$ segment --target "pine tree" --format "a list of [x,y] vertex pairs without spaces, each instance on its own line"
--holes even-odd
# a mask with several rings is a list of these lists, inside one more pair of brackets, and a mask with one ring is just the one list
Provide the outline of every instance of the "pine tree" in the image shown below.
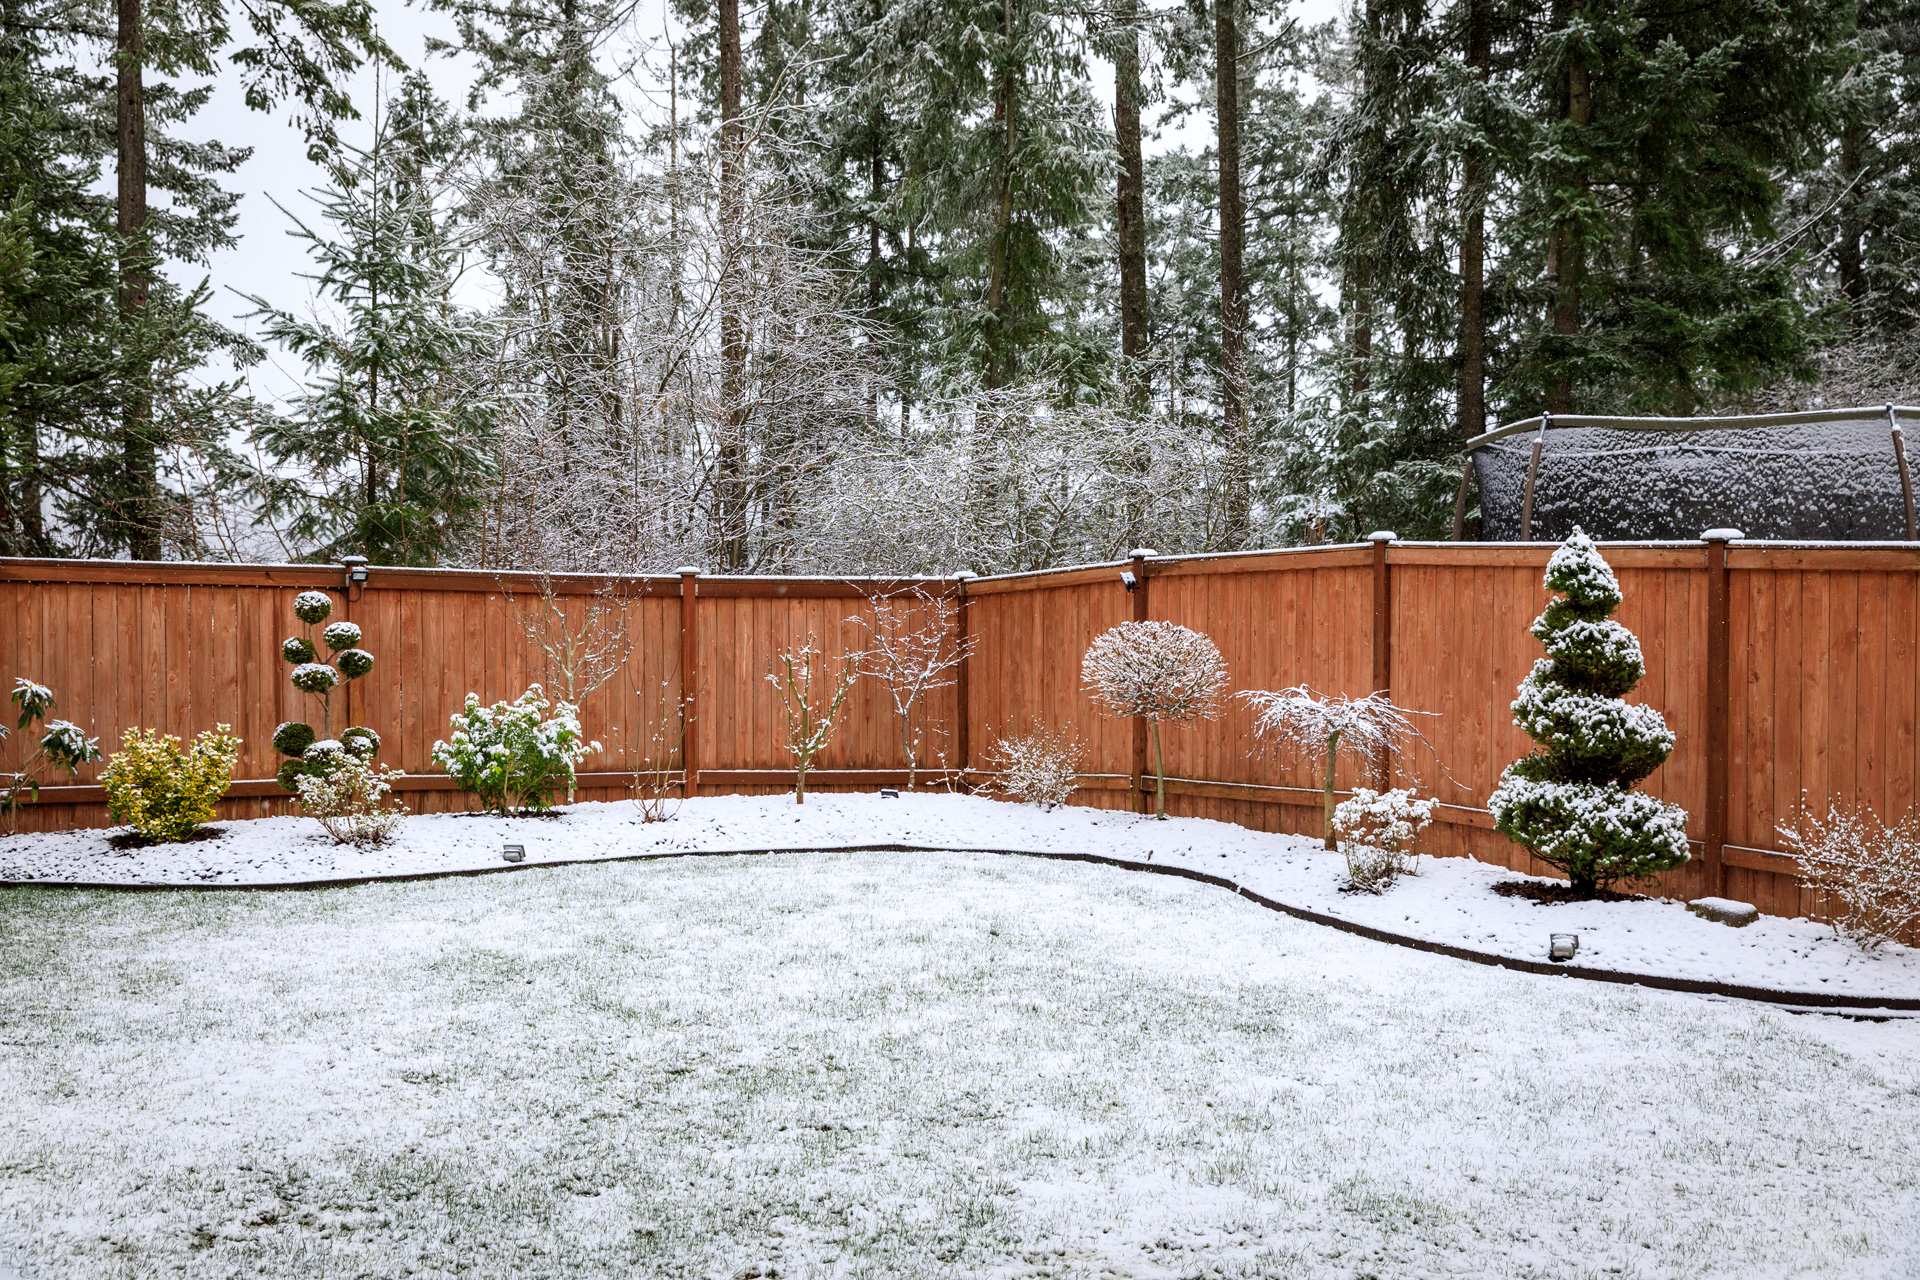
[[1575,890],[1590,896],[1618,882],[1650,877],[1688,861],[1684,809],[1633,789],[1669,757],[1675,738],[1656,709],[1623,700],[1646,672],[1638,640],[1611,616],[1623,598],[1612,570],[1586,535],[1577,529],[1550,559],[1544,585],[1558,595],[1530,627],[1550,656],[1535,663],[1512,706],[1517,722],[1540,746],[1507,768],[1489,801],[1497,830],[1530,850],[1535,857],[1566,872]]
[[452,156],[459,125],[418,74],[408,78],[377,127],[369,150],[347,149],[339,183],[317,196],[329,234],[295,218],[296,231],[319,266],[316,290],[337,307],[337,317],[299,316],[254,299],[266,338],[285,347],[321,376],[296,398],[291,416],[269,418],[255,431],[255,440],[292,478],[265,481],[266,515],[290,517],[289,533],[329,557],[352,551],[384,565],[437,564],[448,552],[483,501],[495,407],[488,392],[468,384],[469,369],[493,342],[492,331],[460,310],[452,298],[461,247],[448,233],[431,167]]

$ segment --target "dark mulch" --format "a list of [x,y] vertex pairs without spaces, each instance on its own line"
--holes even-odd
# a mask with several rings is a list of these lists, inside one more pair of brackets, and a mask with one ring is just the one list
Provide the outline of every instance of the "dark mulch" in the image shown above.
[[1589,893],[1576,891],[1571,885],[1561,882],[1517,881],[1504,881],[1493,884],[1492,891],[1502,896],[1525,899],[1540,905],[1594,901],[1607,902],[1628,902],[1648,900],[1645,895],[1602,889]]
[[164,844],[199,842],[222,838],[227,833],[222,828],[202,826],[195,829],[178,841],[164,841],[133,831],[126,831],[107,837],[107,843],[114,849],[127,850],[151,847]]

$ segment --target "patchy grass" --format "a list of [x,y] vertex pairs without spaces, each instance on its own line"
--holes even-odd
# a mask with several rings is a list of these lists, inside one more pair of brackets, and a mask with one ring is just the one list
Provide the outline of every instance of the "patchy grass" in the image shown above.
[[858,854],[587,865],[507,876],[278,894],[113,894],[16,889],[0,896],[0,1051],[9,1123],[0,1126],[0,1243],[29,1277],[663,1276],[1747,1276],[1912,1274],[1920,1152],[1920,1025],[1864,1024],[1497,971],[1383,947],[1272,915],[1213,888],[1107,869],[971,855]]

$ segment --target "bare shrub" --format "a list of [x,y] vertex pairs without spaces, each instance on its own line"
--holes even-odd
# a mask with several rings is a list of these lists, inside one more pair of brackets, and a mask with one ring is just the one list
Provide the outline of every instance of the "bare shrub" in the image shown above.
[[1396,789],[1381,793],[1357,787],[1350,798],[1335,807],[1334,824],[1348,868],[1348,889],[1379,895],[1401,875],[1414,873],[1412,843],[1431,822],[1436,799],[1419,799],[1408,789]]
[[1847,806],[1831,800],[1825,814],[1816,816],[1803,799],[1792,824],[1777,828],[1809,886],[1817,894],[1836,934],[1869,951],[1888,941],[1920,937],[1920,811],[1910,811],[1892,826],[1885,825],[1868,805]]
[[316,820],[335,843],[364,847],[385,842],[408,813],[404,805],[383,806],[382,801],[391,789],[392,780],[405,776],[397,771],[374,764],[353,751],[340,751],[324,771],[299,775],[295,785],[304,813]]
[[908,766],[910,791],[916,787],[923,724],[915,720],[915,712],[926,693],[955,685],[957,670],[966,654],[956,637],[956,600],[918,585],[904,591],[869,593],[874,619],[861,622],[869,634],[870,646],[858,660],[862,673],[879,680],[887,689],[893,706],[902,750]]
[[1082,680],[1103,710],[1116,717],[1143,717],[1151,726],[1155,751],[1156,817],[1164,819],[1164,765],[1160,727],[1163,721],[1179,724],[1217,717],[1220,697],[1229,679],[1226,664],[1215,643],[1204,634],[1170,622],[1125,622],[1096,637],[1083,657]]
[[[642,713],[645,741],[635,768],[634,802],[644,824],[664,821],[674,817],[689,788],[674,781],[676,753],[684,770],[685,703],[683,699],[668,697],[668,682],[662,681],[657,697],[645,702]],[[647,700],[647,690],[637,695]],[[680,794],[675,794],[676,785],[680,787]]]
[[1077,787],[1077,781],[1084,759],[1084,746],[1069,728],[1050,729],[1036,719],[1028,733],[998,738],[986,760],[1000,774],[994,788],[1002,794],[1049,811],[1065,804]]

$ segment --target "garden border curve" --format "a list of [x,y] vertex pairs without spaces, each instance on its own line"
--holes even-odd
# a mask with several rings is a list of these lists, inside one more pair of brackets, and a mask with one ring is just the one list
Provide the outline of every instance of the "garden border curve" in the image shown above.
[[211,891],[225,892],[321,890],[371,884],[421,881],[603,863],[802,853],[897,852],[914,853],[964,852],[1082,862],[1187,879],[1225,889],[1263,908],[1374,941],[1494,967],[1543,976],[1566,976],[1590,981],[1759,1002],[1801,1012],[1826,1012],[1868,1017],[1920,1011],[1920,998],[1853,996],[1776,989],[1528,960],[1395,933],[1271,899],[1227,878],[1184,867],[1116,858],[1092,853],[960,846],[879,843],[871,844],[711,850],[679,850],[589,858],[554,859],[425,872],[251,884],[0,881],[0,889],[25,888],[130,892]]

